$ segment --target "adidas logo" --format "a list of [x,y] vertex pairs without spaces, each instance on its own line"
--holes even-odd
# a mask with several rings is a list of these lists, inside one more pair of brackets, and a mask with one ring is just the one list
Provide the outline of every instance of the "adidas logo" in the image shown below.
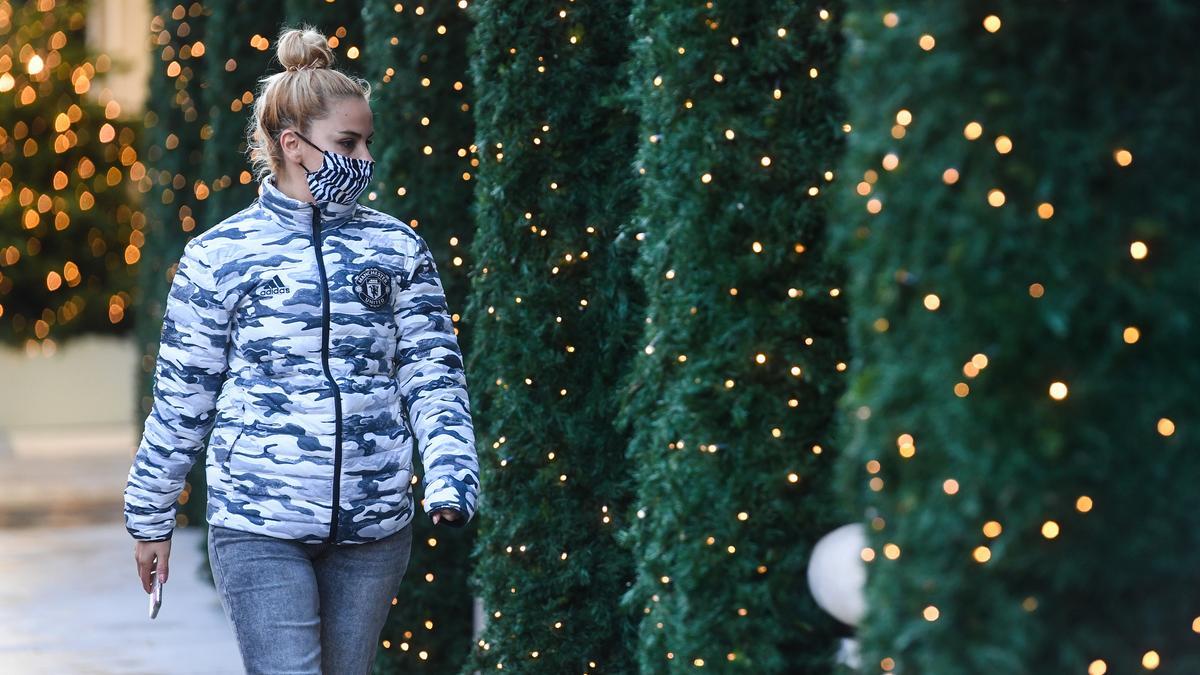
[[261,297],[289,293],[291,289],[285,285],[279,276],[275,275],[273,279],[257,289],[257,294]]

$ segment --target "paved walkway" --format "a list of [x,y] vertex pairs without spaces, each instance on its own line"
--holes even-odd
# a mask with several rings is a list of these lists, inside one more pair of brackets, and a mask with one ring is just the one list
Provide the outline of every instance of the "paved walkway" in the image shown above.
[[173,537],[170,578],[164,589],[163,605],[156,620],[147,616],[148,597],[141,588],[133,558],[133,542],[118,519],[99,523],[0,529],[0,655],[0,672],[27,675],[244,675],[231,629],[222,611],[216,591],[202,575],[202,533],[196,528],[178,528]]

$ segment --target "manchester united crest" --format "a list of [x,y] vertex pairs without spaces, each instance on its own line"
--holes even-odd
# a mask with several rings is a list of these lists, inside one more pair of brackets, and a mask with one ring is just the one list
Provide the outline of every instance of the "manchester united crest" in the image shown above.
[[353,277],[354,288],[359,299],[368,307],[372,309],[377,309],[387,304],[390,300],[392,286],[391,282],[392,278],[388,272],[378,267],[367,267]]

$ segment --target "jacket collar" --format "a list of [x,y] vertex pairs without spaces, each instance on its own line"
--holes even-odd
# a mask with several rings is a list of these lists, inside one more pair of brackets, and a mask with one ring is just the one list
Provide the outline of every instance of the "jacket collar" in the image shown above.
[[273,221],[290,230],[311,232],[314,218],[314,206],[318,207],[321,213],[320,220],[322,230],[327,230],[338,226],[348,221],[355,215],[358,204],[354,203],[347,205],[325,202],[320,204],[293,199],[279,190],[275,183],[275,177],[272,173],[259,183],[259,202]]

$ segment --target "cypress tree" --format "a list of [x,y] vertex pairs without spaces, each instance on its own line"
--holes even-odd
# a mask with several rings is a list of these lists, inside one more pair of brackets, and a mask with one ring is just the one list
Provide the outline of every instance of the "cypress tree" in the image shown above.
[[851,107],[850,151],[843,177],[846,204],[837,233],[850,260],[854,365],[846,409],[850,419],[843,480],[856,491],[870,527],[868,613],[861,630],[865,668],[892,673],[1200,673],[1200,610],[1193,584],[1200,557],[1197,427],[1200,344],[1194,336],[1200,291],[1194,280],[1200,240],[1189,195],[1198,160],[1187,139],[1197,138],[1195,68],[1179,68],[1179,55],[1190,53],[1200,12],[1194,4],[1167,0],[1139,3],[928,2],[859,0],[848,23],[860,49],[843,80]]
[[206,84],[204,95],[209,126],[201,174],[210,190],[206,204],[212,225],[247,207],[257,196],[257,183],[254,179],[247,152],[246,133],[248,125],[252,123],[252,110],[260,79],[280,69],[274,58],[275,42],[283,17],[281,4],[275,2],[265,3],[255,0],[232,0],[213,4],[210,23],[222,29],[212,31],[206,42],[205,66]]
[[630,91],[642,114],[637,161],[642,199],[632,225],[642,243],[636,271],[646,290],[648,309],[621,421],[633,428],[628,460],[636,467],[637,511],[624,535],[636,553],[637,581],[624,600],[639,619],[637,661],[641,673],[693,672],[702,667],[724,673],[829,673],[840,628],[812,602],[804,576],[810,551],[816,540],[843,520],[829,483],[836,450],[830,438],[846,359],[845,318],[838,265],[825,260],[829,185],[842,145],[843,108],[833,87],[841,56],[840,3],[774,1],[713,5],[637,0],[631,17],[636,35]]
[[[205,209],[208,187],[198,178],[208,129],[200,77],[204,71],[203,48],[193,53],[193,47],[203,43],[208,11],[200,2],[183,4],[170,0],[156,0],[151,25],[152,60],[144,135],[147,175],[142,187],[145,192],[146,236],[138,271],[138,283],[136,336],[142,353],[140,380],[141,397],[139,415],[143,421],[152,408],[154,364],[157,358],[166,300],[175,269],[186,243],[209,226]],[[206,506],[206,486],[203,462],[197,462],[189,472],[176,514],[179,526],[194,522],[203,524]]]
[[[425,238],[441,267],[440,274],[451,309],[463,307],[467,290],[468,252],[473,233],[471,206],[477,157],[474,150],[473,94],[467,71],[467,39],[472,27],[468,13],[454,3],[441,3],[422,8],[420,13],[408,4],[369,1],[363,5],[364,43],[370,46],[364,64],[365,76],[376,86],[373,103],[377,141],[371,150],[377,162],[374,189],[368,196],[372,206],[404,218]],[[459,335],[460,345],[466,349],[469,331]]]
[[364,38],[362,20],[363,0],[283,0],[283,10],[289,27],[298,27],[302,24],[313,25],[325,35],[330,48],[335,52],[337,69],[354,76],[363,76]]
[[463,672],[578,673],[631,673],[631,622],[617,604],[632,575],[632,559],[613,539],[628,517],[630,470],[623,457],[627,436],[613,429],[619,375],[630,358],[641,313],[629,267],[635,250],[620,232],[637,200],[631,163],[637,122],[624,105],[630,5],[624,1],[557,6],[526,0],[486,0],[470,5],[476,28],[470,41],[479,157],[472,291],[466,314],[472,319],[474,351],[468,357],[483,484],[472,583],[482,600],[487,624]]
[[[452,2],[420,7],[392,2],[366,2],[362,9],[366,53],[363,65],[368,80],[372,82],[375,138],[371,151],[377,163],[368,203],[407,222],[428,242],[439,267],[439,273],[462,350],[469,353],[469,330],[459,313],[465,307],[469,264],[466,258],[474,227],[471,210],[475,165],[472,94],[467,73],[467,39],[472,25],[464,10]],[[413,547],[400,595],[383,630],[375,673],[457,673],[469,651],[473,625],[473,599],[467,582],[475,527],[460,531],[434,525],[419,511],[414,527]],[[423,497],[423,482],[414,477],[414,497],[419,505]]]

